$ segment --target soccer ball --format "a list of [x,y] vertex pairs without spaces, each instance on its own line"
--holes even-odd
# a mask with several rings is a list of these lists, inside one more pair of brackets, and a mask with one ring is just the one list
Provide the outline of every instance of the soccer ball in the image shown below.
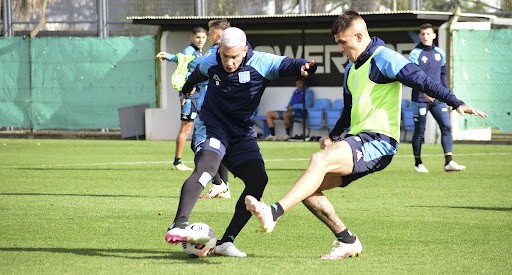
[[190,230],[198,231],[202,231],[210,236],[210,241],[204,245],[192,244],[193,243],[183,242],[182,245],[184,250],[189,256],[197,258],[198,257],[206,257],[212,251],[215,246],[216,242],[216,238],[214,233],[212,229],[208,225],[204,223],[194,223],[186,227]]

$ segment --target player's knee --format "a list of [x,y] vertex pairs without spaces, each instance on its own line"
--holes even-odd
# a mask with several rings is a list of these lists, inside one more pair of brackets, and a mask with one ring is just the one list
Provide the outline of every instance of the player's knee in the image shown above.
[[313,154],[310,159],[310,166],[316,167],[319,166],[324,166],[327,164],[326,161],[326,157],[324,154],[325,151],[321,151]]
[[197,182],[201,184],[203,187],[204,188],[213,177],[211,173],[206,171],[203,171],[196,169],[189,177],[186,181],[185,184],[192,184]]
[[440,128],[442,135],[447,135],[451,134],[452,129],[451,126],[442,126],[444,127],[440,127]]
[[198,173],[202,175],[202,174],[206,172],[207,173],[213,177],[217,172],[220,165],[221,160],[221,156],[215,152],[203,149],[199,151],[196,155],[194,160],[195,164],[195,168],[194,173]]

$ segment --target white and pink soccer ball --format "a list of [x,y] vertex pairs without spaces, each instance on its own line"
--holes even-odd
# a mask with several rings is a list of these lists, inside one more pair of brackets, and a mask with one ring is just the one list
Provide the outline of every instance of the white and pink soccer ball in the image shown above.
[[210,237],[210,241],[204,245],[201,245],[184,242],[182,244],[183,248],[186,253],[192,257],[205,257],[209,255],[215,246],[216,242],[216,238],[214,233],[211,227],[204,223],[194,223],[186,227],[190,230],[198,231],[202,231]]

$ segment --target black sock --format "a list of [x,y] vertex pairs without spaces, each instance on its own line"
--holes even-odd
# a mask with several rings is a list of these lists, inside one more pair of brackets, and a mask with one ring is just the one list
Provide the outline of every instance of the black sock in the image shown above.
[[344,243],[348,243],[350,244],[355,242],[356,238],[357,237],[353,236],[351,232],[350,232],[347,227],[346,229],[339,233],[335,234],[335,235],[338,240],[339,241]]
[[182,162],[181,158],[175,158],[174,161],[175,162],[172,164],[177,165],[181,163],[182,163]]
[[277,202],[275,204],[271,205],[271,210],[274,223],[280,217],[284,214],[284,210],[281,205]]
[[270,128],[269,127],[270,135],[275,136],[275,128]]
[[286,133],[289,137],[291,129],[291,128],[286,128]]
[[415,165],[416,167],[421,164],[422,164],[422,162],[421,157],[415,157]]
[[445,165],[447,165],[451,160],[452,162],[452,155],[445,155]]

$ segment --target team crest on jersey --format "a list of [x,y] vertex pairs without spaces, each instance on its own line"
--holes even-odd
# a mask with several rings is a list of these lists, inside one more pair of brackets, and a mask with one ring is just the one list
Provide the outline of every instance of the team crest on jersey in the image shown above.
[[441,61],[441,54],[437,53],[435,53],[434,57],[435,55],[435,60],[437,61]]
[[250,82],[251,78],[250,80],[250,72],[248,71],[243,71],[245,72],[240,72],[238,73],[239,79],[239,83],[245,83]]
[[218,75],[214,74],[213,79],[215,82],[216,86],[219,86],[221,80],[220,79]]

